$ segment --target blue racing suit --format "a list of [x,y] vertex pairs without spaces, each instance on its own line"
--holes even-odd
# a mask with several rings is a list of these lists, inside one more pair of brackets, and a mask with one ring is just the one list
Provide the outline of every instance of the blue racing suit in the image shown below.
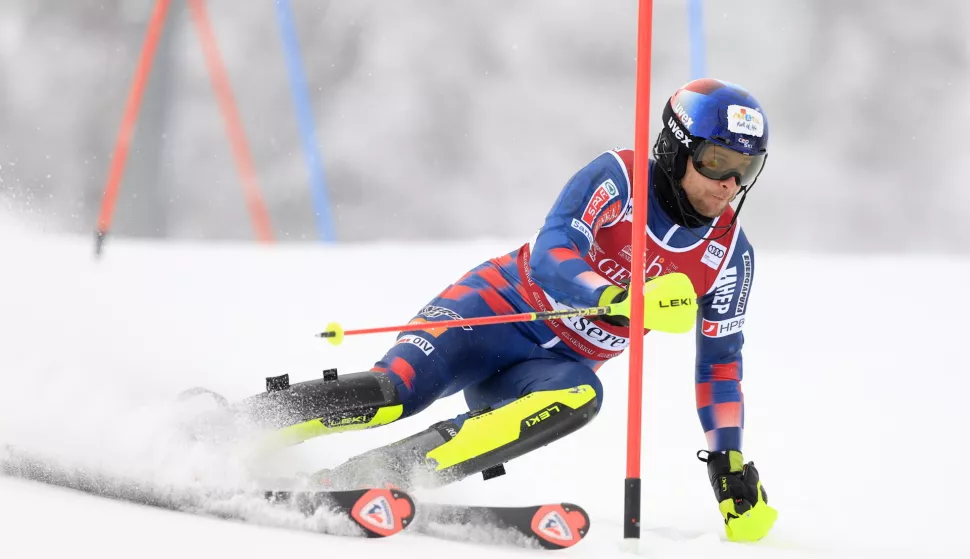
[[[484,262],[451,284],[419,311],[412,321],[434,323],[463,318],[596,306],[605,287],[621,284],[630,278],[633,151],[615,150],[601,154],[569,179],[533,240],[508,253]],[[461,328],[439,328],[403,333],[372,369],[391,376],[408,416],[417,413],[439,398],[462,391],[470,410],[499,407],[534,391],[560,389],[589,384],[597,393],[597,410],[603,401],[603,388],[596,371],[608,360],[622,353],[628,343],[630,330],[585,318],[561,321],[529,322]],[[743,424],[742,355],[744,315],[754,273],[753,250],[739,225],[734,225],[726,236],[711,240],[710,225],[691,230],[675,224],[659,203],[652,186],[648,189],[647,276],[679,271],[689,274],[699,297],[695,377],[697,410],[710,450],[741,449]],[[729,224],[733,213],[729,207],[714,223]],[[455,419],[459,426],[467,415]]]

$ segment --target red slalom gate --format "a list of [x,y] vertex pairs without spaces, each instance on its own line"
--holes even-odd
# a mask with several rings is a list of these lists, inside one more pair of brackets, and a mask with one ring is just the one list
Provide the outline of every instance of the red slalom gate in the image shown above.
[[170,4],[170,0],[157,0],[151,16],[134,78],[130,88],[120,127],[115,144],[96,229],[96,239],[95,254],[100,255],[105,237],[110,227],[119,190],[133,134],[137,121],[141,103],[159,40],[162,33],[167,12]]
[[[643,287],[646,244],[647,208],[647,186],[649,182],[649,130],[652,41],[652,0],[640,0],[638,8],[638,28],[635,121],[635,154],[633,174],[633,200],[638,202],[633,207],[632,276],[629,291],[631,302],[630,324],[643,324]],[[642,335],[632,335],[631,328],[629,367],[628,419],[627,432],[627,462],[624,497],[624,538],[640,538],[641,489],[641,440],[643,353],[644,340]]]
[[[204,0],[188,0],[192,18],[199,35],[213,87],[217,96],[243,187],[244,195],[257,238],[260,242],[273,242],[273,236],[269,215],[258,186],[253,159],[245,138],[245,134],[226,71],[222,61],[205,5]],[[104,242],[110,228],[119,191],[133,135],[138,119],[141,104],[169,9],[172,0],[157,0],[150,18],[133,81],[130,88],[119,131],[116,140],[96,228],[96,241],[95,254],[100,257]]]

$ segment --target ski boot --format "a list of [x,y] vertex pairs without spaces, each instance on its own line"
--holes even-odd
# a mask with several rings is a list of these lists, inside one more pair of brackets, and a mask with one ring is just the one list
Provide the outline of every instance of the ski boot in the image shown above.
[[260,440],[260,444],[267,449],[291,446],[313,438],[338,432],[366,429],[391,423],[403,416],[403,408],[392,381],[384,374],[369,371],[338,376],[336,369],[327,369],[320,379],[290,384],[288,375],[266,378],[266,392],[255,395],[229,407],[234,416],[244,418],[266,434]]

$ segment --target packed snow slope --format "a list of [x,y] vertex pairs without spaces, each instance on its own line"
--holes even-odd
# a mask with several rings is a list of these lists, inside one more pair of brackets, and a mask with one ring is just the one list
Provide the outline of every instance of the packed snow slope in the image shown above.
[[[621,524],[626,447],[627,360],[623,356],[604,366],[605,407],[595,421],[573,435],[507,465],[508,475],[486,482],[477,476],[417,497],[447,501],[512,505],[565,500],[584,505],[593,520],[588,539],[561,555],[602,559],[634,553],[650,557],[955,557],[964,551],[970,492],[967,476],[968,374],[965,325],[970,309],[963,293],[970,261],[927,256],[806,255],[760,252],[745,328],[746,457],[755,461],[780,519],[767,539],[751,545],[727,543],[705,468],[693,455],[706,444],[695,413],[693,382],[693,335],[650,334],[646,343],[643,430],[643,532],[638,547],[623,544]],[[288,373],[294,382],[314,378],[326,367],[348,372],[367,369],[395,339],[393,334],[354,337],[338,348],[312,336],[334,320],[349,328],[404,323],[433,296],[471,266],[515,247],[517,240],[448,244],[384,244],[341,246],[153,243],[111,239],[101,260],[93,259],[90,239],[54,237],[7,226],[0,233],[0,381],[0,443],[170,487],[207,479],[227,483],[242,475],[232,458],[197,448],[188,453],[171,426],[183,410],[172,402],[181,389],[204,385],[235,400],[263,390],[265,376]],[[0,478],[0,556],[9,559],[91,554],[101,557],[370,557],[383,552],[400,557],[519,557],[543,552],[476,543],[446,541],[408,532],[383,540],[344,538],[162,511],[14,478]],[[314,440],[285,452],[267,468],[283,474],[332,466],[357,452],[396,440],[464,410],[460,395],[439,402],[423,413],[383,428]]]

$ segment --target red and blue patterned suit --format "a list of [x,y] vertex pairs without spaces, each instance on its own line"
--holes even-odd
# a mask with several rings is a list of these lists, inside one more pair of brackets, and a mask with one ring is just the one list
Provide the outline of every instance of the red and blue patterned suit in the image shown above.
[[[596,306],[603,289],[630,279],[632,226],[631,182],[633,159],[632,150],[606,151],[576,173],[565,186],[534,238],[514,251],[485,262],[463,276],[422,309],[412,321],[440,322],[458,318]],[[588,384],[597,392],[597,408],[603,404],[603,387],[595,372],[608,360],[621,354],[629,343],[629,329],[582,317],[573,319],[460,328],[440,328],[402,334],[373,370],[385,372],[394,380],[408,416],[422,410],[437,399],[463,390],[470,410],[499,407],[535,390],[553,390]],[[711,450],[741,449],[743,424],[742,366],[743,322],[754,271],[753,250],[737,224],[724,235],[706,226],[691,230],[678,226],[660,205],[651,187],[648,196],[646,276],[654,276],[677,271],[689,276],[699,297],[695,383],[698,414]],[[730,208],[711,225],[729,224],[734,214]],[[467,416],[454,419],[460,425]]]

